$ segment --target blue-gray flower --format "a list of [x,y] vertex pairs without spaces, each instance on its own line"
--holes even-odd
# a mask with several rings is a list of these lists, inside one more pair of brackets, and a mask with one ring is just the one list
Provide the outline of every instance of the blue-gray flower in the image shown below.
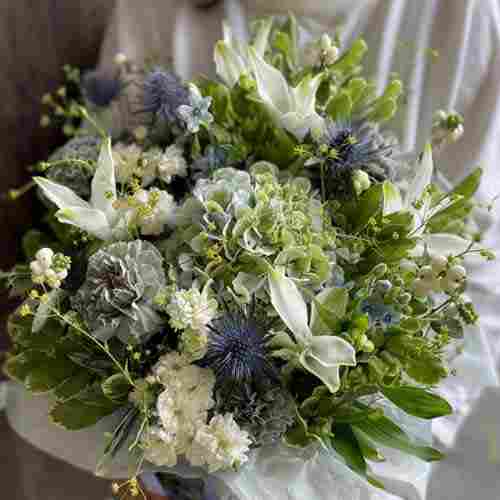
[[400,323],[400,313],[396,311],[393,307],[379,302],[371,302],[368,300],[364,300],[361,305],[361,312],[368,314],[371,323],[379,326],[388,327]]
[[178,107],[177,112],[180,117],[185,123],[188,130],[192,133],[197,133],[201,125],[207,125],[213,122],[214,119],[212,114],[208,111],[212,102],[211,96],[205,97],[202,96],[198,88],[194,84],[189,84],[189,105],[185,104]]
[[115,336],[125,343],[132,341],[143,342],[150,336],[161,329],[163,322],[154,308],[154,299],[166,282],[163,266],[163,260],[158,250],[150,242],[139,240],[129,242],[121,242],[110,245],[96,252],[89,259],[86,281],[72,299],[72,305],[80,314],[94,336],[104,341]]

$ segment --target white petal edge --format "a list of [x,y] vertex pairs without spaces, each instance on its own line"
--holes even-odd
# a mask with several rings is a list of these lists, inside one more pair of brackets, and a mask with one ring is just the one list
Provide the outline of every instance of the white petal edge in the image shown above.
[[98,165],[91,184],[91,203],[92,207],[101,211],[110,216],[114,213],[113,203],[116,199],[116,185],[114,161],[112,156],[111,141],[108,137],[102,144],[98,160]]
[[429,143],[425,147],[422,159],[417,165],[417,170],[413,179],[410,184],[406,198],[406,207],[410,207],[412,203],[420,199],[425,189],[431,182],[433,171],[433,164],[432,149]]
[[290,94],[288,84],[280,71],[263,60],[256,52],[254,48],[250,47],[249,50],[250,60],[257,84],[258,93],[263,102],[274,108],[281,113],[285,113],[291,110],[293,105],[293,100]]
[[331,393],[337,392],[340,387],[339,365],[328,367],[324,366],[313,357],[307,355],[307,350],[300,356],[300,362],[305,369],[316,376],[327,386]]
[[90,208],[89,204],[70,189],[60,184],[51,181],[42,177],[34,177],[35,182],[49,200],[53,202],[58,208],[63,209],[70,207]]
[[110,240],[112,236],[112,232],[111,227],[105,215],[102,211],[89,208],[73,207],[67,207],[67,208],[60,210],[55,214],[58,220],[62,223],[73,225],[90,234],[95,236],[100,239],[105,240]]
[[284,276],[283,272],[279,270],[273,270],[269,273],[268,280],[272,305],[278,313],[284,323],[296,337],[297,341],[304,343],[312,335],[308,325],[307,306],[300,292],[295,284],[291,279]]
[[342,338],[335,336],[315,336],[310,341],[310,345],[309,356],[314,358],[325,367],[338,365],[355,366],[356,364],[356,353],[354,347]]

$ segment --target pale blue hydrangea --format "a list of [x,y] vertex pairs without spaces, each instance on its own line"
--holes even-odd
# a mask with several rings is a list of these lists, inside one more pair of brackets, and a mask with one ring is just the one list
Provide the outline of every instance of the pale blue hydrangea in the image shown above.
[[364,300],[361,305],[361,312],[368,314],[371,323],[378,326],[387,327],[399,324],[401,315],[392,306],[378,302],[372,302],[368,300]]

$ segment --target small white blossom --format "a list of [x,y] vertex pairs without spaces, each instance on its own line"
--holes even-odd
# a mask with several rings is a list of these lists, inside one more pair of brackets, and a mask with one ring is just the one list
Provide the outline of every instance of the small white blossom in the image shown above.
[[451,294],[464,284],[466,277],[466,271],[464,267],[460,265],[453,265],[448,268],[448,260],[445,256],[437,255],[432,257],[430,265],[422,266],[418,272],[417,278],[413,283],[415,293],[420,296],[426,296],[433,292],[437,293],[444,292]]
[[172,196],[165,191],[155,188],[147,190],[141,189],[134,194],[131,210],[129,217],[130,221],[137,225],[142,235],[152,235],[159,236],[164,230],[165,226],[173,224],[175,218],[174,216],[177,206]]
[[307,44],[304,48],[303,55],[304,62],[306,66],[320,67],[332,65],[337,59],[339,54],[339,50],[333,43],[329,35],[327,34],[323,34],[320,39]]
[[56,254],[49,248],[42,248],[36,253],[35,258],[30,264],[32,281],[37,284],[46,284],[52,288],[59,288],[61,285],[63,280],[67,277],[70,264],[70,259],[62,254]]
[[201,427],[197,431],[191,447],[186,456],[188,460],[192,465],[197,466],[207,465],[210,473],[220,470],[225,470],[238,467],[247,461],[250,448],[252,442],[248,433],[240,428],[235,421],[232,414],[229,413],[224,415],[216,415],[211,419],[209,424]]
[[439,149],[447,145],[458,141],[464,133],[463,119],[461,115],[455,112],[450,112],[448,113],[442,110],[440,110],[435,113],[432,128],[432,140],[433,146]]
[[171,300],[165,311],[170,315],[170,323],[173,328],[178,330],[182,330],[190,328],[194,330],[203,330],[208,323],[214,319],[217,309],[217,301],[209,296],[209,287],[206,285],[201,293],[198,288],[194,287],[188,290],[180,290],[173,294]]
[[182,149],[175,145],[171,145],[164,152],[158,165],[158,177],[169,184],[174,176],[187,177],[187,163],[183,155]]
[[140,172],[139,163],[142,153],[142,149],[135,144],[128,145],[121,143],[116,143],[112,149],[112,154],[115,166],[116,181],[120,183],[125,183],[129,181],[135,173]]

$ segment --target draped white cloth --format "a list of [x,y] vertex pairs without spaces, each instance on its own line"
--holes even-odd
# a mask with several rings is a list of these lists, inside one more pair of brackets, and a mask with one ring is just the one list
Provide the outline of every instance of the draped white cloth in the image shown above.
[[[370,46],[367,68],[381,90],[392,72],[398,73],[407,88],[406,102],[393,125],[405,150],[421,150],[429,134],[433,113],[437,108],[454,109],[464,114],[466,133],[464,138],[444,151],[435,164],[454,184],[479,164],[484,168],[483,182],[479,191],[479,199],[487,205],[500,191],[500,10],[498,0],[227,0],[209,9],[197,9],[189,2],[177,0],[118,0],[114,18],[102,50],[101,67],[110,67],[115,53],[123,52],[136,61],[152,55],[166,63],[170,62],[181,76],[188,78],[200,73],[213,76],[212,51],[214,42],[221,37],[221,19],[227,17],[238,34],[244,35],[247,18],[257,15],[291,11],[309,20],[304,21],[310,29],[341,29],[341,40],[345,47],[361,33]],[[500,490],[500,393],[496,364],[500,359],[500,262],[471,265],[470,295],[482,317],[480,327],[468,331],[463,355],[454,362],[456,373],[440,389],[460,410],[453,416],[435,421],[433,427],[435,438],[451,450],[448,458],[433,470],[427,496],[425,483],[398,491],[398,496],[379,496],[367,488],[359,498],[413,498],[433,500],[493,500],[496,487]],[[11,393],[8,408],[9,421],[17,431],[34,444],[83,468],[92,469],[102,437],[100,427],[72,435],[46,423],[46,398],[31,398],[14,389]],[[487,229],[485,243],[500,254],[500,212],[496,209],[483,215],[482,222]],[[470,416],[465,425],[461,426],[469,411]],[[491,386],[481,397],[482,388]],[[123,467],[115,472],[121,476]]]

